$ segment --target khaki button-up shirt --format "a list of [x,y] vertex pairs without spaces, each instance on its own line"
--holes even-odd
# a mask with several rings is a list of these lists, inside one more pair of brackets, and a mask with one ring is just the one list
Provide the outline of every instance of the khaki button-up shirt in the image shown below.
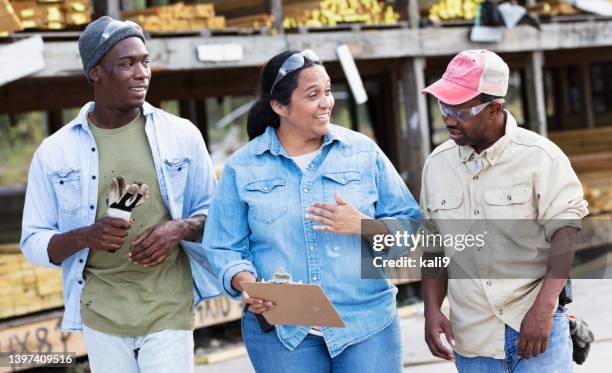
[[[519,331],[522,320],[536,298],[546,271],[551,238],[558,229],[565,226],[580,227],[580,219],[588,213],[582,187],[568,159],[558,147],[547,139],[533,132],[518,127],[512,115],[507,111],[505,135],[489,148],[477,154],[472,147],[459,145],[450,140],[436,148],[426,161],[423,172],[421,195],[425,232],[431,234],[457,234],[458,227],[469,233],[472,225],[469,220],[477,219],[496,228],[488,230],[485,245],[472,254],[473,261],[469,276],[454,276],[449,271],[448,295],[450,306],[450,317],[456,342],[455,351],[466,357],[484,356],[505,359],[505,324]],[[444,252],[446,256],[453,256],[453,247],[429,246],[422,248],[427,252]],[[517,219],[513,225],[498,219]]]

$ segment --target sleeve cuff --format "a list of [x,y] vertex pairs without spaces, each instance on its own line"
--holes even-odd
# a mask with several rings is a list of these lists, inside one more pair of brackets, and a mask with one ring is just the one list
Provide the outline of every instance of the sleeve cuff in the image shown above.
[[44,230],[46,231],[41,231],[32,236],[26,241],[21,244],[21,249],[25,257],[31,262],[36,265],[47,268],[60,268],[61,266],[50,261],[48,249],[50,239],[55,235],[60,233],[53,230]]
[[258,277],[256,271],[251,262],[244,260],[240,260],[238,261],[234,261],[229,263],[222,268],[219,273],[219,282],[223,284],[223,291],[231,298],[235,300],[240,300],[241,293],[235,290],[231,285],[232,279],[237,273],[244,272],[248,272],[252,273],[254,277]]
[[188,218],[193,218],[194,216],[201,215],[208,216],[208,213],[209,209],[207,208],[202,208],[195,211],[191,212]]
[[544,224],[545,235],[548,242],[551,242],[553,236],[555,232],[564,227],[573,227],[579,230],[582,229],[582,222],[580,218],[573,214],[566,214],[568,215],[558,217],[550,220]]

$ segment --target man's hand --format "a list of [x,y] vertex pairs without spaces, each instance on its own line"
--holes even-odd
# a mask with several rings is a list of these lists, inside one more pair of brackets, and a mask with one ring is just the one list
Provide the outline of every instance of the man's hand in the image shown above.
[[109,217],[105,217],[86,228],[85,234],[87,242],[87,247],[93,250],[105,251],[109,251],[113,252],[119,250],[124,243],[131,225],[131,223],[123,219]]
[[521,324],[518,341],[517,342],[519,356],[526,359],[532,357],[536,357],[547,349],[548,341],[551,332],[553,319],[553,314],[548,307],[543,307],[535,303],[525,316]]
[[339,234],[361,234],[361,219],[371,219],[360,212],[352,205],[341,197],[340,193],[336,193],[335,197],[337,205],[316,202],[313,206],[306,209],[309,213],[305,215],[305,218],[324,225],[318,225],[313,227],[314,230],[323,231]]
[[145,267],[149,267],[158,265],[164,262],[171,253],[179,244],[185,235],[185,225],[183,221],[179,220],[171,220],[166,222],[155,225],[142,232],[131,244],[131,249],[129,255],[130,260]]
[[441,341],[440,334],[444,333],[449,344],[454,345],[455,343],[451,324],[448,318],[439,310],[434,310],[425,314],[425,340],[431,353],[435,356],[445,360],[454,361],[454,357],[453,352],[444,346]]

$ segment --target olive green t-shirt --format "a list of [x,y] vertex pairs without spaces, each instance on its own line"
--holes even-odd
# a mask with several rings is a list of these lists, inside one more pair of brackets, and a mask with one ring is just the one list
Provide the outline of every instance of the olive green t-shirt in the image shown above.
[[192,277],[189,261],[184,251],[178,246],[162,264],[147,268],[129,261],[130,243],[148,228],[171,218],[162,199],[151,150],[145,131],[145,119],[141,114],[130,123],[117,129],[101,129],[89,122],[89,127],[96,142],[99,156],[99,185],[96,221],[107,215],[106,197],[111,178],[122,175],[128,184],[140,179],[149,186],[149,198],[131,212],[132,226],[123,246],[116,252],[90,250],[85,269],[85,284],[81,299],[81,312],[83,323],[90,328],[109,334],[124,336],[142,336],[153,332],[170,329],[181,330],[193,330],[193,306]]

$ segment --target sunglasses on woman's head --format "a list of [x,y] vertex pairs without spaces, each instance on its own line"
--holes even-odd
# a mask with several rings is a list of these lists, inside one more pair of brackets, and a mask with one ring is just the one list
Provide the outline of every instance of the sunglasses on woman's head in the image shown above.
[[300,68],[305,64],[306,59],[316,62],[320,62],[318,57],[311,49],[307,49],[303,51],[292,55],[287,58],[280,67],[272,86],[270,90],[270,94],[272,93],[277,83],[283,79],[287,74]]

